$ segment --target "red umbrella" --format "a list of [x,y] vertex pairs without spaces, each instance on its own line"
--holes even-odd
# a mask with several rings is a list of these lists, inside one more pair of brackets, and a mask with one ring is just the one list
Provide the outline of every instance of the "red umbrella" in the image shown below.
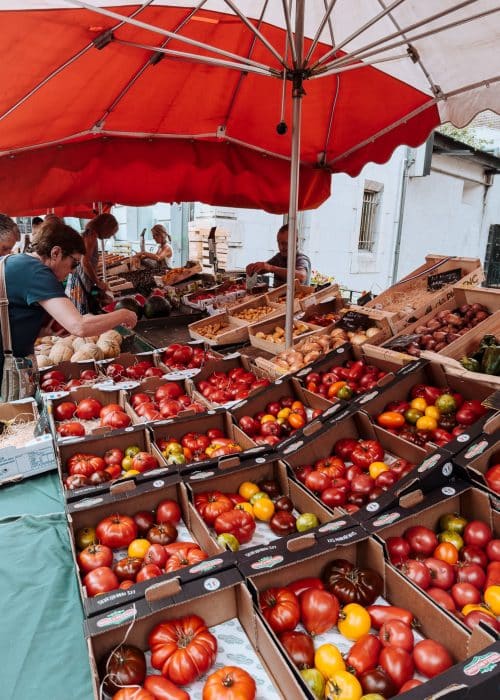
[[[289,288],[293,289],[296,209],[317,206],[328,197],[332,171],[356,175],[368,161],[385,162],[398,144],[419,145],[442,120],[461,126],[486,107],[500,112],[500,50],[499,8],[495,0],[326,0],[303,0],[146,0],[140,3],[123,0],[4,0],[0,6],[2,77],[0,105],[0,208],[10,213],[100,199],[138,205],[161,201],[199,200],[217,204],[260,207],[273,212],[290,211]],[[291,340],[291,309],[286,320]]]

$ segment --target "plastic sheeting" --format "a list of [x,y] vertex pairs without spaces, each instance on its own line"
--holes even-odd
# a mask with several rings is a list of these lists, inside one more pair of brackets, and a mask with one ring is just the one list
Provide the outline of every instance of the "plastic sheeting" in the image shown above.
[[19,483],[0,487],[0,522],[5,519],[25,515],[45,515],[55,513],[60,513],[64,512],[61,487],[57,472],[53,472],[25,480]]

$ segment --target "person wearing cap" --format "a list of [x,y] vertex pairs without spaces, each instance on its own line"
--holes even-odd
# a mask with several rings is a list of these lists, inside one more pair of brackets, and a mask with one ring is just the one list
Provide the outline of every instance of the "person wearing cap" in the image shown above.
[[[277,234],[277,241],[279,252],[266,262],[263,261],[251,263],[246,267],[246,273],[249,277],[254,274],[272,273],[274,275],[275,283],[281,284],[286,283],[287,279],[288,253],[288,225],[284,224],[279,230]],[[311,272],[311,262],[308,256],[296,250],[295,277],[301,284],[306,285],[310,284]]]

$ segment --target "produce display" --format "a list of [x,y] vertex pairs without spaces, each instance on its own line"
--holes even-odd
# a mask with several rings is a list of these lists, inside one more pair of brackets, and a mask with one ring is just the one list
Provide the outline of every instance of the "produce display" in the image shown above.
[[441,673],[453,665],[453,659],[447,648],[437,641],[424,638],[414,631],[415,618],[411,610],[390,606],[380,596],[384,587],[382,577],[373,569],[357,567],[346,559],[338,558],[329,562],[323,569],[320,576],[295,580],[286,587],[267,589],[260,594],[260,608],[265,619],[279,640],[285,653],[299,671],[312,696],[318,700],[337,700],[344,698],[351,700],[389,698],[404,692]]
[[160,438],[157,443],[160,450],[168,464],[175,464],[180,465],[217,458],[241,452],[243,448],[233,440],[229,438],[220,430],[215,428],[208,430],[206,434],[194,432],[188,432],[179,440],[176,438]]
[[435,530],[419,525],[408,527],[398,536],[389,537],[386,542],[389,559],[411,581],[426,592],[436,603],[455,616],[472,630],[482,620],[494,629],[500,632],[500,539],[494,539],[490,526],[482,520],[469,520],[456,513],[446,513],[439,518]]
[[169,370],[197,369],[202,367],[207,362],[218,357],[209,350],[205,350],[201,345],[191,345],[174,343],[167,346],[162,353],[162,362],[166,365]]
[[134,410],[138,417],[148,422],[158,420],[164,420],[177,416],[180,412],[189,411],[193,411],[196,413],[202,413],[206,411],[206,407],[193,399],[185,393],[184,389],[179,383],[173,382],[168,382],[159,386],[152,394],[144,391],[139,390],[131,395],[130,400],[130,404]]
[[40,389],[44,392],[48,392],[69,391],[79,386],[90,385],[94,383],[98,380],[98,374],[96,370],[90,369],[80,370],[79,374],[79,378],[71,378],[60,370],[54,369],[42,373],[40,377]]
[[293,349],[284,351],[271,360],[274,365],[284,372],[295,372],[303,367],[320,359],[325,354],[348,342],[348,337],[346,332],[341,329],[335,329],[328,333],[316,334],[304,339],[295,345]]
[[333,366],[326,370],[317,372],[311,371],[304,379],[306,389],[330,399],[335,398],[347,400],[370,391],[376,387],[378,382],[388,373],[371,364],[364,359],[359,360],[349,360],[338,366]]
[[131,516],[117,512],[100,520],[94,528],[90,527],[83,528],[76,533],[75,540],[78,551],[77,559],[84,589],[87,595],[91,597],[117,589],[125,589],[137,583],[155,578],[165,573],[170,573],[204,560],[209,556],[197,543],[183,540],[189,533],[181,519],[181,510],[176,500],[166,499],[161,501],[153,511],[145,510],[138,511]]
[[121,405],[114,403],[104,404],[95,398],[88,397],[75,402],[70,399],[58,402],[54,405],[53,413],[57,434],[61,437],[79,437],[87,434],[99,426],[111,429],[122,429],[128,427],[132,422],[130,417]]
[[[154,365],[153,360],[146,359],[138,360],[130,365],[125,365],[118,361],[112,362],[102,366],[102,370],[105,375],[107,380],[111,380],[114,382],[118,382],[134,380],[139,381],[146,378],[153,377],[161,377],[164,373],[162,369]],[[121,359],[118,356],[117,360]]]
[[219,320],[220,321],[212,321],[197,327],[196,332],[200,335],[205,337],[211,340],[213,340],[223,333],[229,330],[230,327],[229,324]]
[[276,313],[276,308],[268,305],[263,305],[261,306],[251,307],[239,310],[233,310],[231,313],[232,316],[245,321],[251,324],[259,321],[271,314]]
[[315,313],[307,318],[309,324],[315,325],[324,327],[329,326],[335,323],[340,320],[341,316],[339,313],[329,312],[327,313]]
[[375,418],[378,425],[398,435],[407,441],[423,446],[430,442],[438,446],[445,445],[482,417],[487,412],[479,400],[466,400],[458,393],[450,393],[447,388],[441,388],[429,385],[417,384],[412,388],[408,397],[400,401],[394,401],[386,405],[384,411]]
[[[285,327],[278,325],[276,325],[271,333],[266,333],[262,331],[257,331],[254,336],[260,340],[264,340],[271,343],[283,343],[285,338]],[[311,328],[306,324],[300,321],[294,320],[292,334],[293,338],[299,337],[301,335],[311,332]]]
[[265,406],[265,410],[257,413],[252,417],[247,415],[241,417],[238,422],[240,428],[259,445],[276,445],[279,441],[305,426],[307,422],[320,415],[321,411],[317,409],[311,412],[309,417],[303,403],[290,396],[285,396],[276,401],[270,402]]
[[500,336],[496,338],[493,334],[488,334],[483,337],[475,351],[468,356],[460,358],[460,362],[466,370],[474,372],[480,372],[489,375],[496,376],[500,376]]
[[38,367],[42,369],[68,361],[75,362],[100,360],[115,357],[120,354],[122,336],[117,331],[111,330],[100,335],[86,338],[81,338],[71,335],[63,337],[55,336],[48,336],[37,339],[35,346],[35,351]]
[[315,494],[330,508],[341,507],[348,512],[354,512],[369,502],[377,499],[400,479],[411,471],[416,466],[406,459],[387,454],[379,440],[368,439],[340,438],[335,444],[331,455],[317,460],[312,464],[302,465],[294,468],[295,477]]
[[124,477],[130,477],[156,469],[160,466],[158,459],[152,454],[141,449],[136,445],[129,445],[123,450],[117,447],[108,449],[99,455],[94,453],[78,452],[69,458],[64,465],[64,470],[67,474],[63,479],[65,487],[69,490],[74,490],[87,486],[98,485]]
[[280,537],[299,532],[304,532],[319,525],[318,517],[313,513],[299,513],[290,498],[282,493],[278,482],[273,479],[266,479],[257,483],[246,481],[241,483],[236,494],[219,491],[202,492],[195,494],[194,501],[195,507],[208,527],[212,528],[217,538],[217,543],[222,547],[237,551],[243,545],[251,543],[255,532],[265,536],[266,531],[271,535],[267,540],[274,539],[273,535]]
[[249,394],[271,384],[268,378],[259,378],[252,372],[246,370],[242,367],[237,367],[224,372],[220,371],[211,373],[206,379],[199,382],[195,382],[196,389],[209,401],[216,404],[224,404],[230,401],[238,401],[246,399]]
[[[406,334],[402,336],[397,347],[403,349],[410,355],[419,356],[422,350],[440,351],[483,321],[490,315],[490,311],[483,305],[479,303],[467,304],[453,310],[442,310],[424,324],[417,325],[414,330],[409,336]],[[396,347],[397,337],[391,344]]]

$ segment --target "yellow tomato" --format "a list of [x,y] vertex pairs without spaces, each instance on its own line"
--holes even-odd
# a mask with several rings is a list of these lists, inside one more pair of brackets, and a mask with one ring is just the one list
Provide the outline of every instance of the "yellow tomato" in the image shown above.
[[500,615],[500,585],[492,585],[485,589],[484,596],[484,600],[487,605],[496,616]]
[[417,420],[416,425],[417,430],[424,430],[429,431],[437,429],[438,424],[436,419],[425,415]]
[[257,484],[249,481],[246,481],[239,485],[238,494],[244,499],[248,500],[256,493],[260,490]]
[[256,519],[267,522],[271,519],[275,511],[275,507],[273,502],[268,498],[259,498],[253,505],[253,512]]
[[270,414],[265,414],[261,419],[261,424],[263,424],[267,422],[274,422],[277,420],[275,415]]
[[326,679],[330,678],[333,674],[339,671],[345,671],[346,666],[340,650],[334,645],[330,643],[325,643],[318,647],[315,652],[314,659],[314,665],[317,670],[319,670]]
[[350,603],[343,608],[339,616],[337,625],[340,632],[343,636],[350,640],[356,641],[365,634],[369,632],[371,625],[371,621],[369,613],[361,605],[354,603]]
[[363,694],[362,688],[356,677],[352,674],[346,671],[340,671],[333,674],[328,680],[326,684],[324,696],[325,700],[360,700]]
[[124,479],[127,478],[132,477],[139,474],[140,473],[138,470],[130,469],[123,474],[122,475],[120,478]]
[[132,558],[138,558],[143,559],[145,556],[151,544],[148,540],[144,539],[135,539],[129,544],[128,549],[128,556]]
[[425,399],[421,397],[416,397],[418,398],[413,399],[410,404],[410,407],[422,412],[423,413],[425,413],[425,409],[426,409],[428,404],[427,403]]
[[253,506],[258,500],[265,499],[270,500],[270,498],[268,494],[262,491],[259,490],[251,496],[249,500],[252,505]]
[[291,408],[287,407],[285,407],[280,410],[277,415],[278,420],[281,419],[287,419],[291,412]]
[[245,501],[245,502],[239,503],[235,506],[235,510],[236,509],[242,510],[248,513],[253,517],[254,515],[253,507],[249,502]]
[[[121,465],[123,470],[127,471],[131,470],[132,466],[133,458],[128,456],[122,459]],[[166,456],[165,453],[164,456]]]
[[489,615],[493,617],[496,617],[494,613],[490,609],[485,606],[477,604],[467,604],[461,611],[462,615],[466,616],[471,612],[477,610]]
[[389,466],[383,462],[377,461],[370,464],[369,469],[369,474],[371,478],[375,480],[381,473],[389,470]]
[[439,410],[436,406],[428,406],[425,410],[425,416],[432,418],[438,421],[441,416],[441,414]]

